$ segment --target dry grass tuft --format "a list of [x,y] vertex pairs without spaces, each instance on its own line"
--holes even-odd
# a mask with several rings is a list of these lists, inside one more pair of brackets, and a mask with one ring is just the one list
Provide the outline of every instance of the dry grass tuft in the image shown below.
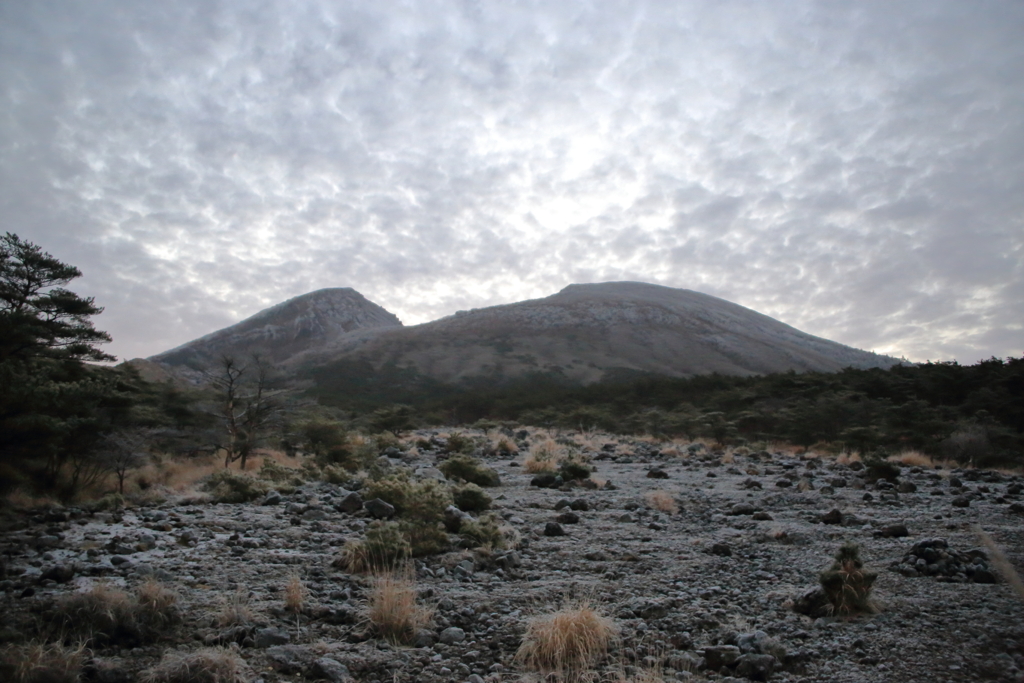
[[165,655],[159,664],[143,672],[140,677],[141,683],[241,683],[244,679],[241,672],[243,661],[230,650],[217,648],[208,648],[189,653],[170,652]]
[[240,625],[244,626],[253,623],[254,615],[249,605],[249,595],[246,591],[238,590],[232,596],[222,599],[221,608],[215,618],[215,623],[221,627]]
[[176,606],[177,594],[154,580],[149,580],[137,588],[134,596],[102,584],[97,585],[87,592],[67,596],[56,604],[54,625],[62,637],[72,636],[87,641],[133,645],[154,640],[161,636],[165,630],[180,618]]
[[858,451],[845,451],[836,456],[836,463],[842,465],[848,465],[853,462],[859,462],[862,460],[861,455]]
[[285,608],[288,612],[298,615],[302,612],[306,595],[306,590],[300,578],[297,574],[292,574],[284,590]]
[[535,617],[528,622],[523,641],[516,654],[516,660],[529,669],[538,671],[545,675],[553,675],[557,680],[580,681],[588,669],[592,668],[606,652],[619,631],[612,620],[602,615],[586,600],[567,604],[554,613]]
[[415,586],[410,570],[399,572],[382,574],[373,578],[373,583],[367,599],[367,619],[379,635],[392,644],[410,644],[415,637],[416,631],[429,623],[433,615],[433,610],[417,603]]
[[1022,600],[1024,598],[1024,582],[1003,551],[995,542],[979,525],[975,525],[974,529],[990,552],[992,562],[996,568],[1006,581]]
[[663,490],[654,490],[646,493],[644,497],[645,501],[649,507],[671,515],[677,514],[679,510],[678,506],[671,494]]
[[57,644],[33,643],[9,646],[0,651],[0,678],[11,683],[78,683],[85,657],[85,647],[83,643],[73,647],[67,647]]
[[525,472],[534,474],[548,472],[554,472],[557,468],[557,461],[562,449],[553,439],[549,438],[530,446],[529,452],[522,465]]
[[914,467],[914,466],[931,468],[934,464],[932,458],[925,454],[915,450],[906,450],[898,454],[888,457],[888,461],[901,464],[905,466]]

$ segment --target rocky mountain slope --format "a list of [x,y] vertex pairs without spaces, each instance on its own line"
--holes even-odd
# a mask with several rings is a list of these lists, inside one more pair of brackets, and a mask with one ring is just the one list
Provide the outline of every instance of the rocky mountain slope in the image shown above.
[[209,367],[224,355],[243,356],[252,352],[258,352],[275,363],[285,361],[307,350],[329,345],[339,337],[357,330],[402,327],[397,317],[350,288],[330,288],[315,291],[289,300],[258,313],[236,324],[152,357],[148,359],[169,366]]
[[610,371],[630,370],[673,376],[708,374],[745,375],[790,371],[837,371],[845,367],[890,367],[898,360],[852,348],[808,334],[752,310],[706,294],[635,282],[571,285],[551,297],[469,311],[418,326],[373,331],[338,338],[333,348],[310,349],[301,360],[307,364],[321,365],[336,360],[360,360],[378,368],[386,364],[411,368],[432,379],[452,383],[471,378],[509,378],[537,372],[552,373],[574,382],[598,381]]

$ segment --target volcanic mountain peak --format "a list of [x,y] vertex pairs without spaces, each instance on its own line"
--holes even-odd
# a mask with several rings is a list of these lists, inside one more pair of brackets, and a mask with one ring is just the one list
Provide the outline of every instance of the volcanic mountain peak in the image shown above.
[[303,351],[327,345],[339,337],[355,330],[397,327],[403,326],[398,318],[351,288],[327,288],[293,298],[264,310],[240,322],[163,353],[154,356],[150,359],[169,365],[207,366],[223,355],[240,355],[251,352],[258,352],[275,362],[285,360]]

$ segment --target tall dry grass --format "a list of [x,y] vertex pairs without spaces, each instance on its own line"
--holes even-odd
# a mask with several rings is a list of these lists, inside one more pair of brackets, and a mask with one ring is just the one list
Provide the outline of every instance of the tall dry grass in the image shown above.
[[139,679],[143,683],[241,683],[245,680],[242,673],[244,662],[231,650],[220,648],[208,648],[186,653],[168,651],[157,665],[143,672]]
[[31,642],[24,644],[6,646],[0,650],[0,678],[10,683],[78,683],[86,655],[86,649],[84,643],[69,647],[59,644],[49,644],[38,642]]
[[523,640],[516,654],[516,661],[526,668],[561,681],[575,683],[584,679],[588,673],[607,652],[611,644],[618,637],[618,629],[612,620],[602,615],[588,600],[569,602],[556,612],[536,616],[528,621]]
[[648,491],[644,496],[645,501],[650,508],[672,515],[676,514],[679,510],[678,505],[672,495],[666,491],[662,490]]
[[377,575],[372,580],[372,586],[367,597],[366,618],[377,633],[390,643],[398,645],[412,643],[417,631],[430,623],[433,615],[432,609],[417,602],[416,588],[411,571],[406,569]]
[[990,535],[983,530],[979,525],[975,525],[974,529],[990,553],[992,562],[995,567],[1018,596],[1019,598],[1024,599],[1024,582],[1010,561],[1002,550],[995,542]]
[[564,450],[551,437],[531,445],[528,453],[522,464],[524,471],[528,473],[534,473],[554,472],[557,468],[558,461]]

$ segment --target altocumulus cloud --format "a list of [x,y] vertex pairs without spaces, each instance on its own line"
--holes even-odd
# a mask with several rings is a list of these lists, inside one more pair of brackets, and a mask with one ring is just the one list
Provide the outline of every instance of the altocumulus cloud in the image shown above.
[[98,322],[116,337],[112,351],[126,357],[157,353],[295,295],[326,286],[351,286],[413,324],[474,307],[548,295],[569,283],[629,279],[700,290],[746,305],[820,336],[917,360],[957,358],[962,361],[1024,353],[1024,4],[1010,1],[832,2],[350,2],[305,0],[133,2],[58,0],[0,4],[0,200],[5,226],[86,271],[78,287],[108,309]]

